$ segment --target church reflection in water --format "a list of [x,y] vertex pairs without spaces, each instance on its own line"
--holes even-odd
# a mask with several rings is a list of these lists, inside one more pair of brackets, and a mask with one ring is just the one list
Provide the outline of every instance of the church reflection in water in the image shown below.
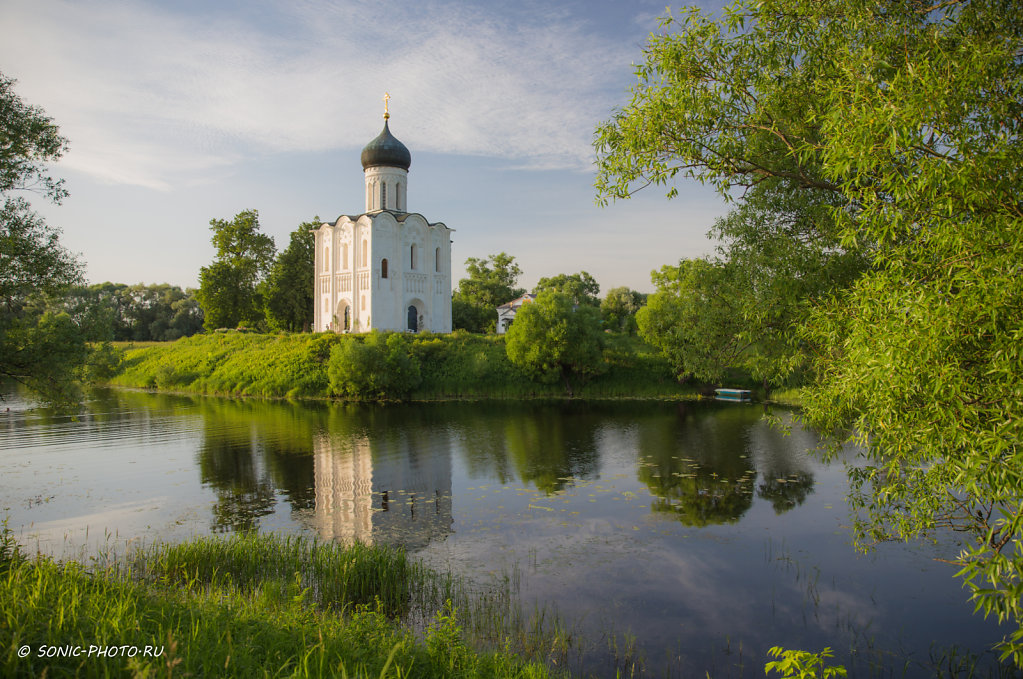
[[451,462],[450,440],[435,440],[444,435],[439,432],[430,440],[431,432],[417,438],[415,446],[409,441],[381,441],[379,447],[369,438],[361,437],[354,439],[323,434],[313,438],[315,506],[309,518],[320,539],[346,544],[357,541],[369,544],[385,544],[415,550],[452,532]]

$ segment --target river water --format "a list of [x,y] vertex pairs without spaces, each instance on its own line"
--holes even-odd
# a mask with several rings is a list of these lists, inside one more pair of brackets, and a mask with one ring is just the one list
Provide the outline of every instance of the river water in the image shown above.
[[[761,405],[709,402],[460,402],[362,406],[208,398],[99,390],[76,418],[55,414],[9,394],[0,414],[0,510],[24,546],[53,556],[81,558],[107,547],[253,529],[345,542],[357,540],[402,546],[428,564],[486,583],[512,577],[524,608],[555,612],[573,632],[573,651],[560,661],[581,674],[698,677],[760,677],[771,645],[815,651],[830,645],[852,676],[954,676],[934,669],[974,653],[989,674],[991,643],[1002,636],[996,625],[974,614],[953,567],[936,559],[953,557],[959,548],[950,537],[935,544],[884,545],[869,555],[853,550],[845,504],[845,463],[857,463],[854,449],[825,465],[815,453],[817,437],[795,425],[787,434],[765,420]],[[775,409],[773,416],[791,422],[791,413]]]

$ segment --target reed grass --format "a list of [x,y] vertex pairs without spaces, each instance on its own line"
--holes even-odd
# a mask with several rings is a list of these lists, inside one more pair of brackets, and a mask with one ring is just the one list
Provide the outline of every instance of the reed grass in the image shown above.
[[[107,552],[88,563],[55,561],[43,556],[26,559],[5,530],[0,557],[0,660],[7,676],[90,677],[130,676],[361,677],[519,677],[540,679],[556,675],[543,664],[514,654],[505,640],[498,650],[476,650],[464,626],[471,615],[449,599],[437,606],[436,596],[455,593],[464,603],[473,599],[469,589],[452,576],[439,576],[408,560],[399,550],[361,545],[345,547],[298,538],[248,535],[199,539],[177,545],[154,545],[120,556]],[[430,617],[416,632],[406,621],[415,614]],[[511,600],[491,597],[490,617],[499,616],[492,603]],[[108,650],[101,655],[89,655],[92,648]],[[27,646],[30,654],[22,658],[19,649]]]

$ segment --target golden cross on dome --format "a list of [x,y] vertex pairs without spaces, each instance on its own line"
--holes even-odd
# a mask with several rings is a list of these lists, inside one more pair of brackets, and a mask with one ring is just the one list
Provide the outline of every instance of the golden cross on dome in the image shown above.
[[389,93],[385,92],[383,99],[385,105],[384,118],[387,119],[389,118],[388,104],[390,97]]

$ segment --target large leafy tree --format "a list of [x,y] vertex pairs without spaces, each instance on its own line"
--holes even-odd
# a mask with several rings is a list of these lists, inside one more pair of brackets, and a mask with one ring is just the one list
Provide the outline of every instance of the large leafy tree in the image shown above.
[[461,279],[452,299],[453,328],[477,332],[492,331],[496,325],[496,307],[522,295],[526,291],[515,286],[521,271],[513,256],[502,252],[483,259],[470,257],[466,261],[466,271],[469,277]]
[[34,212],[24,193],[36,193],[58,204],[67,195],[62,182],[49,176],[47,164],[58,160],[67,149],[67,141],[42,109],[25,104],[13,90],[14,81],[0,74],[0,198],[3,202],[0,212],[0,376],[22,382],[49,400],[58,402],[71,400],[75,393],[75,371],[86,359],[88,350],[80,329],[67,314],[49,311],[51,300],[81,280],[81,267],[77,258],[60,245],[59,232]]
[[316,216],[313,221],[302,224],[291,233],[288,246],[278,255],[262,287],[262,296],[267,324],[271,330],[282,330],[298,332],[311,327],[314,319],[313,277],[315,237],[313,230],[321,224]]
[[273,238],[261,232],[256,209],[238,213],[231,221],[211,219],[212,242],[217,252],[213,263],[200,269],[200,288],[196,294],[204,314],[204,325],[207,330],[236,327],[240,325],[262,327],[265,323],[262,299],[258,289],[259,283],[266,277],[274,260],[275,250]]
[[545,291],[559,291],[571,297],[576,304],[588,304],[592,306],[599,306],[600,302],[598,298],[600,287],[596,280],[586,271],[575,274],[561,274],[554,276],[541,278],[533,289],[533,294],[539,294]]
[[590,305],[577,305],[571,296],[558,291],[548,291],[539,294],[533,302],[523,305],[516,315],[515,321],[507,332],[506,349],[509,359],[516,365],[544,381],[562,380],[569,395],[573,394],[573,382],[600,373],[604,367],[602,355],[603,339],[599,309]]
[[860,510],[860,540],[912,537],[944,525],[972,533],[976,541],[957,558],[980,610],[1016,624],[1003,648],[1023,665],[1023,341],[1023,279],[1018,274],[1023,255],[1023,156],[1023,77],[1021,8],[1016,0],[977,0],[870,2],[866,0],[764,0],[733,3],[718,22],[693,10],[666,20],[664,33],[651,38],[631,103],[598,129],[598,194],[602,200],[625,196],[644,183],[668,185],[679,176],[695,177],[742,201],[735,189],[779,181],[794,190],[827,191],[836,201],[831,213],[841,245],[866,254],[870,268],[852,284],[818,303],[801,329],[815,375],[804,418],[839,437],[851,436],[864,445],[866,461],[854,474],[853,505]]

